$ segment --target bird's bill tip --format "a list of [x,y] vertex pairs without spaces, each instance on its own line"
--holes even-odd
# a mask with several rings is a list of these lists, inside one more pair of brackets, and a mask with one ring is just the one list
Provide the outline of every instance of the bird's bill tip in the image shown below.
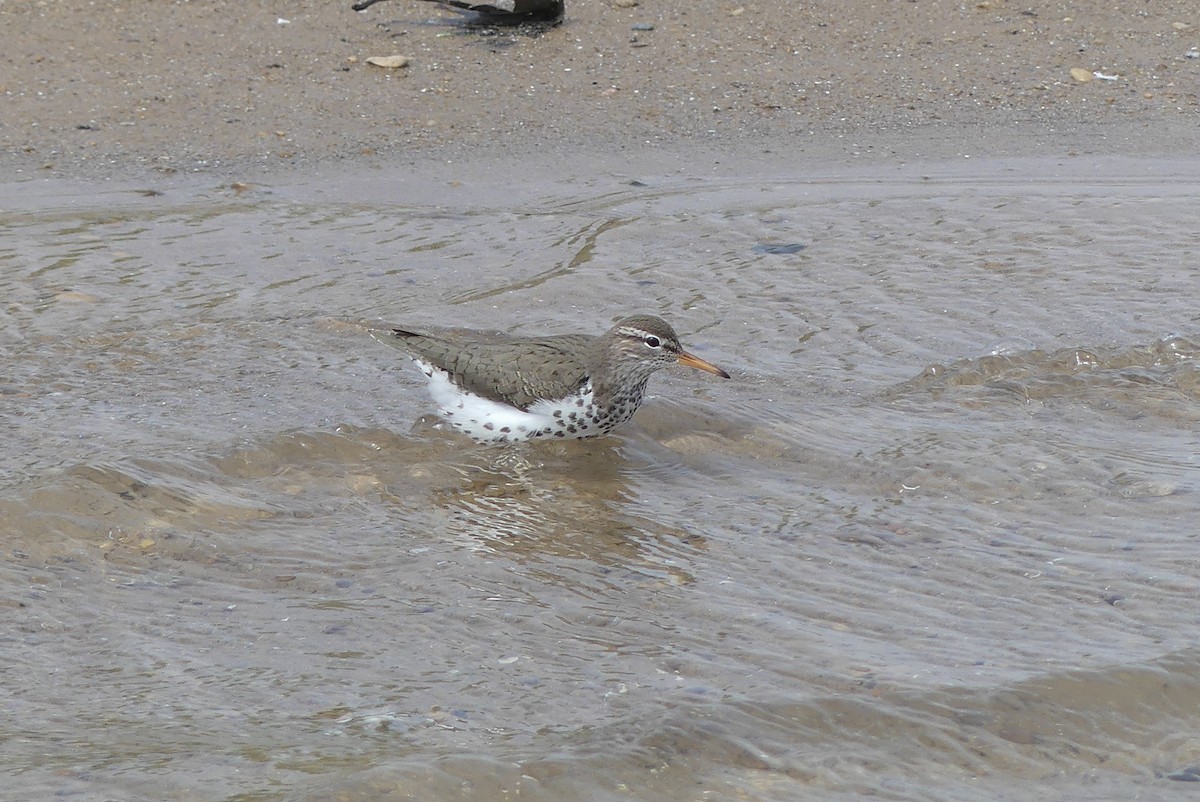
[[686,352],[681,352],[678,357],[678,362],[684,365],[711,373],[719,376],[723,378],[729,379],[730,375],[725,371],[717,366],[691,354]]

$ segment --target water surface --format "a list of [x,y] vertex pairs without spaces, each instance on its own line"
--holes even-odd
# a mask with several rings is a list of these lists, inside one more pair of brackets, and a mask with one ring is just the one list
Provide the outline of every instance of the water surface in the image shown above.
[[[0,188],[4,456],[0,463],[0,607],[4,607],[1,735],[13,798],[310,800],[913,799],[1177,798],[1200,773],[1200,560],[1196,559],[1200,400],[1196,163],[1090,164],[1030,161],[735,179],[595,177],[520,186],[486,178],[422,186],[397,174],[283,186],[170,185],[159,195],[100,185],[31,184]],[[431,409],[416,369],[367,336],[366,323],[461,325],[526,333],[598,331],[635,310],[668,317],[690,350],[730,370],[731,382],[682,368],[657,375],[635,422],[608,439],[502,448],[477,446],[419,422]]]

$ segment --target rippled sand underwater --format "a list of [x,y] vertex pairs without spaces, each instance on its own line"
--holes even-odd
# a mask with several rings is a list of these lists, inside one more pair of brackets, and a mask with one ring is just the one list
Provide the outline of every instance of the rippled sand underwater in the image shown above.
[[[330,799],[1077,799],[1174,798],[1200,776],[1200,563],[1195,554],[1200,411],[1196,164],[1033,162],[735,180],[600,177],[518,192],[468,176],[415,199],[399,176],[377,176],[330,186],[124,188],[30,184],[6,187],[0,244],[5,448],[0,474],[3,742],[13,798]],[[480,447],[430,428],[422,376],[366,334],[379,320],[537,333],[602,329],[634,310],[664,315],[691,351],[731,371],[731,382],[682,369],[659,374],[633,424],[611,438],[510,448]]]

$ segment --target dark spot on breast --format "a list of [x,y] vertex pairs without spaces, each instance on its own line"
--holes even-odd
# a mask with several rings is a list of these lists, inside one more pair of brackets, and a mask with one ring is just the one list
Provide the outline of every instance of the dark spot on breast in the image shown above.
[[576,406],[580,407],[584,406],[584,399],[581,397],[576,399]]
[[505,433],[507,433],[506,434],[511,432],[511,427],[507,426],[500,428],[500,432]]
[[494,429],[494,425],[492,422],[488,422],[483,425],[484,430],[485,429],[490,431]]
[[575,433],[578,431],[577,427],[573,426],[568,426],[566,430],[567,432],[571,433]]
[[553,413],[553,417],[557,418],[561,418],[562,416],[562,410],[555,410]]
[[561,430],[554,432],[554,436],[561,438],[565,436],[565,433]]

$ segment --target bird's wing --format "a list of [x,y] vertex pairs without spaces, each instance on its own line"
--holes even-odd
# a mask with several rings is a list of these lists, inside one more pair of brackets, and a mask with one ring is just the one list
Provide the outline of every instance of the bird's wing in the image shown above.
[[526,340],[475,343],[463,343],[437,337],[421,336],[400,329],[393,331],[399,345],[413,355],[448,373],[454,383],[477,395],[514,406],[523,410],[539,400],[560,398],[578,390],[588,381],[588,370],[584,357],[586,346],[594,338],[572,335]]

